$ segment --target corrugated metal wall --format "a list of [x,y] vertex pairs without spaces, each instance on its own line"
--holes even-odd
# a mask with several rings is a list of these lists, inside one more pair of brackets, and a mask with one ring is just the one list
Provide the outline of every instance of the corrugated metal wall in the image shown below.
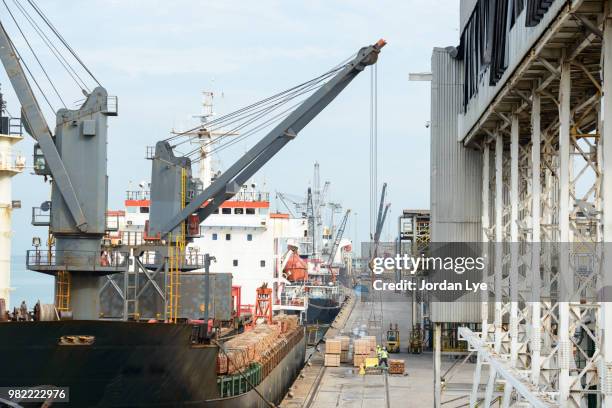
[[476,5],[477,0],[460,0],[460,30],[459,28],[460,33],[463,31]]
[[[488,67],[480,76],[481,80],[479,85],[477,94],[473,97],[468,104],[465,114],[461,116],[459,126],[459,137],[463,139],[487,108],[518,66],[550,24],[554,20],[559,16],[564,6],[567,2],[564,0],[553,0],[552,4],[537,26],[533,27],[525,27],[526,12],[525,8],[519,16],[516,23],[509,32],[507,38],[508,66],[501,78],[495,86],[489,86],[488,81],[489,80]],[[463,19],[464,7],[465,1],[466,10],[471,0],[462,0],[461,9],[461,19]],[[468,19],[474,6],[473,4],[471,10],[466,14]]]
[[[431,241],[436,242],[481,242],[481,205],[482,155],[478,151],[467,149],[458,141],[458,116],[461,110],[462,92],[462,63],[452,58],[447,49],[435,48],[432,57],[431,110],[431,169],[430,173],[431,221]],[[480,322],[480,305],[475,297],[473,302],[431,303],[431,320],[435,322]]]

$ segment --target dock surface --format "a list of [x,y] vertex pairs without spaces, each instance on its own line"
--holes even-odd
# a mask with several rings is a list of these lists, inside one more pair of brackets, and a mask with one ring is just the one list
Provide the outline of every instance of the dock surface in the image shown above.
[[[433,353],[413,354],[407,353],[411,312],[409,299],[404,297],[393,301],[386,300],[381,304],[377,302],[373,308],[371,303],[362,301],[357,298],[351,310],[347,312],[343,322],[328,332],[329,339],[337,334],[352,336],[354,331],[367,329],[372,317],[382,320],[382,332],[386,334],[389,323],[398,324],[400,330],[401,346],[401,353],[390,354],[388,358],[406,360],[406,375],[374,374],[359,375],[358,369],[349,364],[344,364],[339,367],[323,367],[324,345],[320,345],[319,350],[313,354],[297,381],[293,384],[290,393],[280,405],[286,408],[327,408],[331,407],[368,408],[432,407],[434,403],[433,380]],[[464,369],[456,374],[454,380],[469,384],[472,380],[472,368],[470,364]],[[449,401],[448,408],[465,404],[468,400],[451,401],[456,395],[444,395],[443,401]],[[369,328],[368,334],[380,336],[381,330]],[[453,363],[446,360],[443,364],[443,373]]]

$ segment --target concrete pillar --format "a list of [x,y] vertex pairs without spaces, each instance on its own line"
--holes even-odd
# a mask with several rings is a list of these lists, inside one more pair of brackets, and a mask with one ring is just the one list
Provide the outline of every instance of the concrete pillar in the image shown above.
[[434,408],[442,408],[441,393],[441,329],[441,323],[434,323]]

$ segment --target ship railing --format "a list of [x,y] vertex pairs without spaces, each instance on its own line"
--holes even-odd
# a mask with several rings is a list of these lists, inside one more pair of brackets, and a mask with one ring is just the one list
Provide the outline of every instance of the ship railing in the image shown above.
[[50,205],[39,207],[32,207],[32,215],[31,224],[34,226],[49,226],[51,222],[51,210]]
[[121,244],[129,246],[141,245],[145,243],[144,236],[144,231],[121,231]]
[[118,114],[118,97],[113,95],[109,95],[108,97],[107,95],[107,104],[106,109],[104,113],[109,116],[117,116]]
[[130,190],[126,191],[126,199],[129,200],[149,200],[150,198],[150,191],[148,190]]
[[27,251],[26,260],[26,266],[32,270],[72,270],[95,271],[104,271],[123,270],[127,267],[129,256],[127,252],[109,250],[95,251],[63,250],[34,249]]
[[294,295],[282,293],[280,297],[280,305],[283,306],[294,306],[301,307],[305,306],[306,301],[305,303],[304,295]]

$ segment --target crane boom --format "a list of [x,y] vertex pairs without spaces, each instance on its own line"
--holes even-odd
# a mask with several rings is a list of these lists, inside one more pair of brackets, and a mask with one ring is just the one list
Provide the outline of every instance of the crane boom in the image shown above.
[[196,196],[180,211],[167,219],[161,214],[153,214],[153,207],[151,210],[150,233],[165,236],[179,226],[193,214],[197,213],[201,222],[216,210],[223,202],[237,194],[241,186],[250,178],[280,150],[290,141],[313,119],[366,67],[375,63],[381,48],[387,43],[381,39],[375,44],[361,48],[355,57],[342,68],[323,86],[317,90],[305,100],[301,104],[262,139],[246,152],[242,157],[223,173],[209,186]]
[[327,264],[330,269],[333,265],[333,261],[337,252],[342,238],[344,233],[345,229],[351,210],[349,208],[345,214],[341,222],[340,226],[338,230],[332,247],[330,253],[329,259]]
[[315,217],[313,204],[313,200],[312,189],[308,187],[307,196],[307,206],[308,228],[308,234],[312,241],[310,249],[311,255],[315,255],[316,251],[315,244],[316,239],[315,228]]
[[74,220],[76,227],[82,231],[87,231],[87,221],[78,199],[77,194],[55,144],[52,134],[24,72],[14,47],[2,23],[0,23],[0,58],[22,107],[22,115],[27,131],[38,143],[42,151],[54,181],[62,196]]

